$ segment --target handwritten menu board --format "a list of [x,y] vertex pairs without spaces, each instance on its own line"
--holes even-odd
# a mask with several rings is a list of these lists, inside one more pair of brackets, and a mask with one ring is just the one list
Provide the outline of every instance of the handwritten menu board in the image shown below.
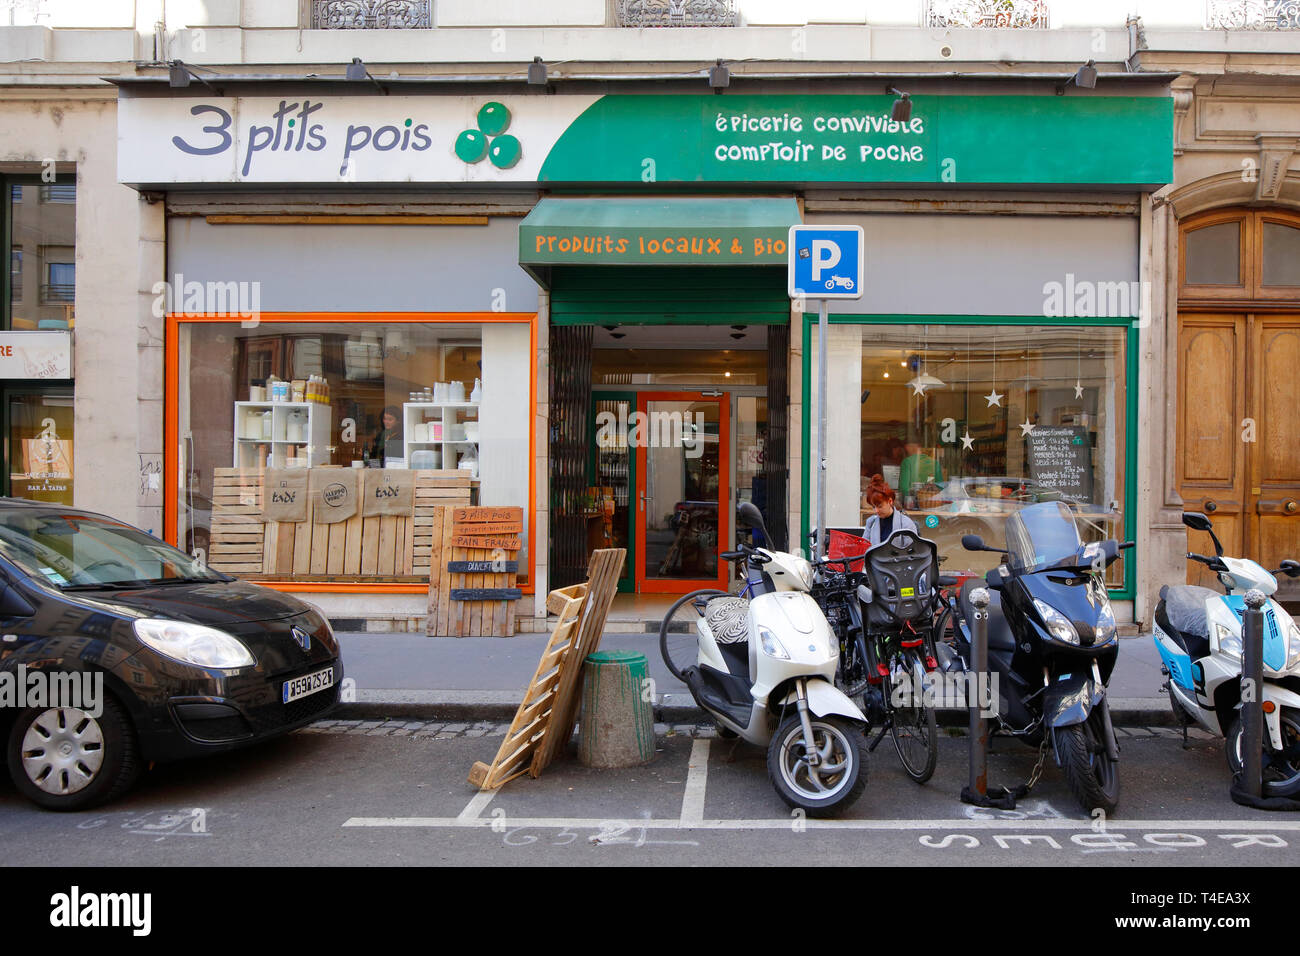
[[1092,451],[1088,433],[1085,428],[1072,426],[1040,426],[1028,436],[1028,452],[1031,477],[1040,484],[1056,490],[1065,498],[1076,501],[1091,501],[1093,493]]

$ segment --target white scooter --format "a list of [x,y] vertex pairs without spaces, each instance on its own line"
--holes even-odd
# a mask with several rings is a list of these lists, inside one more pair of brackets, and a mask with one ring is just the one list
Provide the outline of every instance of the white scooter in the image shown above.
[[[767,749],[768,774],[783,801],[815,817],[834,815],[854,802],[866,787],[866,717],[834,683],[839,655],[837,638],[811,593],[814,566],[797,555],[742,544],[739,551],[723,553],[723,559],[743,561],[747,585],[741,596],[715,590],[696,591],[681,598],[666,615],[660,629],[660,649],[671,673],[686,684],[697,704],[713,718],[723,736],[736,737]],[[764,540],[770,540],[757,507],[743,502],[737,511],[741,522],[762,531]]]
[[[1205,514],[1183,513],[1183,523],[1192,529],[1209,532],[1217,554],[1213,557],[1192,553],[1186,556],[1215,570],[1225,591],[1222,595],[1206,587],[1183,585],[1162,588],[1155,614],[1154,638],[1163,661],[1172,708],[1181,725],[1194,722],[1210,733],[1224,736],[1227,762],[1235,775],[1243,764],[1242,729],[1240,718],[1244,599],[1239,593],[1256,587],[1267,596],[1277,592],[1276,573],[1300,578],[1300,563],[1287,559],[1274,573],[1247,559],[1227,557]],[[1294,796],[1300,793],[1300,669],[1300,629],[1279,604],[1270,598],[1264,606],[1263,688],[1262,697],[1265,722],[1263,791],[1265,796]]]

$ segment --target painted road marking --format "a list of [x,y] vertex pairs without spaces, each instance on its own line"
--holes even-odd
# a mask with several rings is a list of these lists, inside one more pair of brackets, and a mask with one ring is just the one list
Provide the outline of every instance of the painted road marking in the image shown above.
[[710,745],[710,740],[706,738],[698,738],[693,740],[679,823],[683,826],[693,826],[703,820],[707,780],[707,770]]
[[[822,819],[808,818],[800,822],[808,829],[900,831],[940,830],[957,832],[975,830],[1067,830],[1090,831],[1095,829],[1095,822],[1087,819],[965,819]],[[1177,832],[1193,830],[1212,830],[1230,833],[1266,832],[1300,832],[1300,821],[1278,820],[1112,820],[1107,823],[1106,832],[1122,833],[1126,830]],[[495,820],[481,817],[352,817],[341,825],[347,828],[463,828],[490,827]],[[724,820],[636,819],[635,826],[655,829],[758,830],[790,830],[790,818]],[[598,828],[610,822],[610,818],[509,818],[512,828]]]
[[464,821],[471,821],[479,818],[482,812],[493,799],[499,790],[482,790],[476,793],[456,819]]

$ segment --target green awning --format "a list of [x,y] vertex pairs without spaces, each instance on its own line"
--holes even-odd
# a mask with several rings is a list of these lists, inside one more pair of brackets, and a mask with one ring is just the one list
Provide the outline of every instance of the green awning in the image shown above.
[[549,267],[557,266],[630,265],[655,266],[786,266],[788,229],[802,220],[794,198],[573,198],[544,197],[519,225],[519,263],[544,285],[549,286]]

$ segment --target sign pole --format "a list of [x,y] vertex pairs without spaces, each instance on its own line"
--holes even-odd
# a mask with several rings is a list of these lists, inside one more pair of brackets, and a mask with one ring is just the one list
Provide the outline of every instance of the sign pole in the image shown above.
[[827,404],[827,376],[828,372],[827,347],[828,329],[827,300],[823,298],[819,300],[818,365],[818,450],[817,473],[817,510],[816,525],[818,532],[816,555],[818,559],[824,559],[827,553],[826,508],[826,454]]

